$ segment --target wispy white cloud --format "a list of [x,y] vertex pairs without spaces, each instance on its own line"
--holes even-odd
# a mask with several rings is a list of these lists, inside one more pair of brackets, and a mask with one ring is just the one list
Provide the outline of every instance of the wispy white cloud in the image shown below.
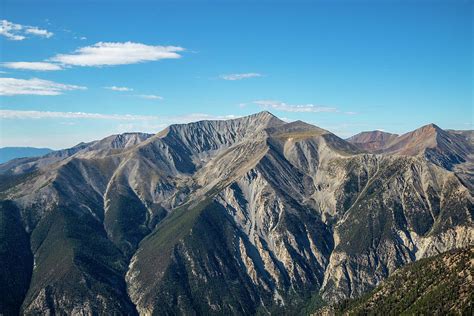
[[219,76],[220,79],[232,81],[246,79],[258,77],[259,77],[263,76],[259,73],[238,73],[234,74],[224,74]]
[[271,109],[279,111],[288,112],[310,112],[314,113],[323,112],[340,112],[336,108],[332,107],[322,106],[311,104],[288,104],[284,102],[272,100],[258,100],[253,102],[255,104],[265,109]]
[[44,29],[41,29],[35,26],[31,26],[18,24],[11,22],[7,20],[0,20],[0,35],[5,37],[10,40],[20,41],[26,39],[30,35],[48,38],[52,37],[55,34],[51,32]]
[[60,65],[46,62],[6,62],[1,65],[4,67],[12,69],[23,70],[45,71],[50,71],[61,70],[62,68]]
[[191,114],[186,114],[174,116],[164,116],[157,120],[138,121],[123,123],[117,126],[116,131],[120,133],[127,132],[134,132],[139,131],[151,133],[156,133],[161,130],[172,124],[185,124],[187,123],[205,120],[223,120],[234,119],[240,117],[236,115],[214,115],[202,113],[189,113]]
[[134,95],[134,96],[145,99],[152,100],[162,100],[163,98],[162,96],[151,94],[137,94],[139,95]]
[[75,112],[64,112],[42,111],[13,110],[12,110],[0,110],[0,118],[3,119],[88,119],[111,120],[125,121],[148,120],[156,120],[160,118],[156,116],[137,115],[127,114],[101,114],[97,113]]
[[230,114],[232,115],[214,115],[202,113],[189,113],[191,114],[186,114],[182,115],[166,117],[164,119],[167,123],[171,124],[180,123],[187,123],[199,121],[204,120],[223,120],[234,119],[239,117],[241,116]]
[[37,36],[49,38],[53,36],[54,34],[44,29],[41,29],[37,27],[28,27],[25,29],[25,33],[30,34],[36,35]]
[[6,20],[1,20],[0,23],[0,34],[8,39],[18,41],[23,40],[27,37],[20,35],[22,32],[23,27],[22,25],[13,23]]
[[151,121],[135,121],[133,122],[127,122],[121,123],[117,125],[113,133],[139,132],[150,133],[156,133],[164,129],[168,126],[166,123],[158,123]]
[[[59,54],[43,62],[6,62],[2,65],[8,68],[26,70],[44,71],[61,70],[65,67],[80,66],[88,66],[95,67],[132,64],[151,61],[155,61],[163,59],[175,59],[183,57],[178,53],[184,51],[184,48],[176,46],[155,46],[138,43],[128,42],[121,43],[119,42],[114,43],[110,42],[100,42],[90,46],[82,47],[76,50],[71,54]],[[31,32],[39,35],[43,30],[33,28]],[[8,34],[12,35],[5,31],[3,35]],[[2,30],[0,25],[0,34],[2,34]]]
[[213,115],[202,113],[194,113],[175,116],[166,116],[123,114],[111,114],[95,113],[22,110],[0,109],[0,120],[6,123],[8,119],[13,125],[18,120],[29,120],[28,123],[41,129],[44,124],[43,120],[51,120],[61,126],[61,130],[66,130],[74,126],[84,126],[83,133],[71,133],[66,137],[55,132],[46,131],[41,131],[38,133],[31,134],[27,132],[23,134],[0,138],[0,146],[29,146],[59,148],[66,148],[74,145],[80,142],[91,141],[96,139],[100,139],[114,133],[133,132],[139,132],[156,133],[168,126],[172,124],[183,123],[187,123],[202,120],[220,120],[236,118],[239,116],[233,115]]
[[[158,95],[152,94],[133,94],[135,95],[130,95],[128,96],[151,100],[163,100],[163,97]],[[104,89],[113,90],[111,91],[127,92],[131,92],[135,90],[132,88],[127,87],[111,86],[107,86],[109,87],[104,87]]]
[[0,78],[0,95],[6,96],[23,95],[39,95],[48,96],[61,95],[64,91],[77,90],[84,90],[88,88],[76,85],[64,84],[46,80],[36,78],[28,79],[4,78]]
[[202,113],[195,113],[173,116],[138,115],[132,114],[106,114],[82,112],[70,112],[48,111],[26,110],[15,110],[5,109],[0,111],[0,119],[95,119],[106,120],[129,121],[153,121],[161,126],[166,126],[172,124],[177,124],[186,123],[204,120],[224,120],[241,117],[236,115],[214,115]]
[[134,132],[138,131],[150,133],[156,133],[170,125],[175,124],[184,124],[198,121],[207,120],[223,120],[234,119],[240,117],[236,115],[214,115],[202,113],[191,113],[187,114],[172,116],[163,116],[156,120],[152,119],[139,121],[140,120],[136,120],[132,122],[125,122],[118,125],[116,131],[120,133],[127,132]]
[[150,61],[155,61],[163,59],[176,59],[181,57],[180,52],[184,51],[184,48],[176,46],[155,46],[131,42],[100,42],[93,45],[80,48],[75,51],[71,54],[59,54],[50,59],[51,61],[70,66],[110,66],[117,65],[132,64]]
[[112,86],[108,86],[110,87],[105,87],[103,88],[115,91],[125,92],[129,92],[135,90],[132,88],[124,87]]
[[1,20],[0,23],[0,34],[8,39],[13,40],[20,41],[18,40],[23,40],[27,37],[20,35],[23,28],[23,26],[22,25],[13,23],[6,20]]
[[329,131],[330,131],[340,137],[345,138],[352,136],[358,133],[362,130],[367,129],[368,125],[367,123],[348,123],[334,124],[330,124],[319,122],[309,122],[309,123],[320,126],[321,127]]

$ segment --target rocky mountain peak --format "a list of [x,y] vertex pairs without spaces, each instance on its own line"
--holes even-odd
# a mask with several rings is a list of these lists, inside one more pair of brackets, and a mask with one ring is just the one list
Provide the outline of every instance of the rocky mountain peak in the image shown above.
[[432,123],[425,125],[409,133],[402,135],[403,136],[407,135],[407,138],[417,138],[420,140],[426,140],[430,138],[435,137],[439,134],[445,133],[441,128],[436,125]]
[[437,125],[433,123],[430,123],[425,125],[420,128],[422,130],[428,130],[441,131],[442,129]]
[[391,142],[384,148],[384,152],[389,153],[395,153],[412,156],[421,154],[428,148],[435,148],[439,146],[439,137],[445,137],[443,138],[449,137],[446,132],[434,124],[428,124],[417,129],[411,132],[406,133],[398,137]]
[[307,123],[300,120],[299,120],[277,126],[273,126],[267,129],[267,130],[271,136],[292,138],[293,137],[301,137],[306,135],[307,137],[314,136],[318,136],[329,133],[329,132],[323,129],[313,125]]
[[247,117],[255,117],[263,119],[271,118],[272,119],[276,119],[280,120],[279,118],[270,112],[266,110],[253,114],[252,114]]
[[384,144],[388,142],[388,141],[397,137],[399,135],[395,134],[386,132],[379,130],[375,130],[373,131],[367,131],[359,133],[348,138],[347,139],[349,142],[354,143],[359,143],[376,142],[374,141],[380,142]]
[[267,111],[263,111],[252,115],[226,120],[206,120],[184,124],[177,124],[171,125],[166,129],[155,136],[156,138],[167,139],[167,141],[179,142],[185,147],[191,149],[196,152],[202,152],[231,146],[237,142],[257,134],[268,128],[281,126],[286,123]]
[[371,152],[376,152],[382,149],[387,146],[387,145],[398,137],[398,135],[378,130],[372,131],[362,132],[351,137],[346,140],[351,143],[364,150]]
[[239,132],[247,134],[262,130],[264,128],[282,125],[286,123],[266,110],[258,113],[246,116],[224,120],[202,120],[200,121],[182,124],[172,124],[166,129],[171,132],[175,132],[187,130],[191,131],[209,128],[213,129],[217,132],[225,132],[238,129]]
[[139,133],[141,132],[131,133],[127,133],[112,135],[101,140],[97,142],[93,145],[91,149],[122,149],[130,147],[138,144],[152,136],[154,134]]

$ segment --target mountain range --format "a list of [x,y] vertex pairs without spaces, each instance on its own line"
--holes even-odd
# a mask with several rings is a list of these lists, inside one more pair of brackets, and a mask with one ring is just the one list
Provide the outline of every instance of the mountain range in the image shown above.
[[402,136],[377,131],[362,133],[345,140],[328,131],[300,121],[287,123],[266,111],[245,117],[224,121],[209,121],[172,125],[157,134],[127,133],[53,152],[41,157],[16,159],[0,165],[0,285],[0,314],[219,314],[292,314],[327,304],[333,304],[363,296],[404,265],[454,249],[472,246],[474,241],[473,208],[474,179],[473,132],[444,130],[432,123]]

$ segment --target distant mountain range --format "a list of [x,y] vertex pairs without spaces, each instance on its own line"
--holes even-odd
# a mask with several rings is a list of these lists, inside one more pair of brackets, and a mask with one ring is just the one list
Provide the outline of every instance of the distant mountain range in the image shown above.
[[[344,140],[324,129],[299,121],[286,123],[266,111],[251,116],[225,121],[209,121],[172,125],[155,135],[135,133],[121,134],[35,158],[22,158],[0,165],[0,285],[0,314],[179,314],[291,314],[314,311],[326,304],[334,305],[363,296],[402,267],[415,261],[474,244],[473,204],[474,180],[472,131],[451,131],[428,125],[401,136],[378,132],[366,132]],[[456,308],[458,297],[451,297],[452,305]]]
[[49,153],[53,151],[52,149],[46,148],[23,147],[4,147],[0,149],[0,164],[16,158],[33,157],[42,156]]
[[411,132],[401,135],[387,133],[379,131],[365,132],[355,135],[347,139],[351,143],[371,153],[405,155],[410,156],[425,155],[427,159],[431,160],[444,167],[450,169],[454,166],[467,161],[469,155],[472,155],[472,149],[469,145],[473,142],[474,131],[447,131],[443,130],[434,124],[430,124]]

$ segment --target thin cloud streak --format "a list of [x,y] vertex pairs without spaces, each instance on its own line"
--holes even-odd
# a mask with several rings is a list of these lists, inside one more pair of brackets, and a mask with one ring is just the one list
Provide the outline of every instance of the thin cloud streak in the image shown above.
[[138,115],[126,114],[104,114],[96,113],[74,112],[64,112],[42,111],[4,110],[0,110],[0,118],[3,119],[88,119],[111,120],[125,121],[148,120],[157,120],[160,118],[157,116]]
[[134,90],[133,88],[123,87],[114,86],[110,86],[108,87],[104,87],[104,89],[106,89],[114,91],[125,92],[129,92]]
[[25,95],[31,95],[52,96],[61,95],[64,91],[79,90],[85,90],[88,88],[81,86],[68,84],[64,84],[46,80],[36,78],[28,79],[4,78],[0,78],[0,95],[6,96]]
[[[65,131],[70,128],[76,128],[80,126],[86,129],[80,134],[74,133],[69,138],[62,137],[56,133],[48,134],[46,136],[34,135],[28,135],[17,138],[5,138],[0,140],[2,146],[25,146],[57,148],[68,148],[80,142],[90,141],[104,138],[114,133],[135,132],[157,133],[172,124],[180,124],[203,120],[218,120],[231,119],[239,117],[235,115],[225,115],[219,116],[202,113],[194,113],[182,115],[172,116],[136,115],[130,114],[108,114],[76,112],[63,112],[41,111],[0,110],[0,121],[12,120],[13,124],[19,120],[29,120],[28,124],[39,126],[44,124],[43,120],[51,120],[61,126],[61,129]],[[109,126],[112,124],[112,128],[101,129],[102,126]]]
[[195,113],[173,116],[136,115],[134,114],[105,114],[97,113],[75,112],[40,111],[36,110],[14,110],[6,109],[4,110],[0,110],[0,119],[82,119],[112,120],[123,121],[156,121],[162,124],[176,124],[187,123],[204,120],[223,120],[232,119],[240,117],[235,115],[214,115],[202,113]]
[[36,35],[37,36],[49,38],[53,36],[53,33],[48,31],[44,29],[41,29],[37,27],[30,27],[25,30],[25,33],[30,34]]
[[132,96],[138,97],[143,99],[154,100],[163,100],[163,97],[158,95],[148,94],[137,94],[139,95],[134,95]]
[[311,104],[294,105],[279,101],[271,100],[256,100],[258,101],[253,101],[253,103],[265,109],[273,109],[278,111],[289,112],[309,112],[313,113],[326,112],[340,112],[336,108],[332,107],[322,106]]
[[231,114],[229,115],[214,115],[202,113],[191,113],[189,114],[166,117],[166,121],[171,124],[176,124],[176,123],[180,124],[193,122],[205,120],[224,120],[233,119],[241,117],[241,116]]
[[22,70],[44,71],[52,71],[61,70],[63,69],[60,65],[51,63],[43,62],[6,62],[2,64],[3,67],[11,69]]
[[252,78],[261,77],[263,76],[259,73],[239,73],[237,74],[224,74],[219,76],[219,78],[224,80],[233,81],[247,79]]

